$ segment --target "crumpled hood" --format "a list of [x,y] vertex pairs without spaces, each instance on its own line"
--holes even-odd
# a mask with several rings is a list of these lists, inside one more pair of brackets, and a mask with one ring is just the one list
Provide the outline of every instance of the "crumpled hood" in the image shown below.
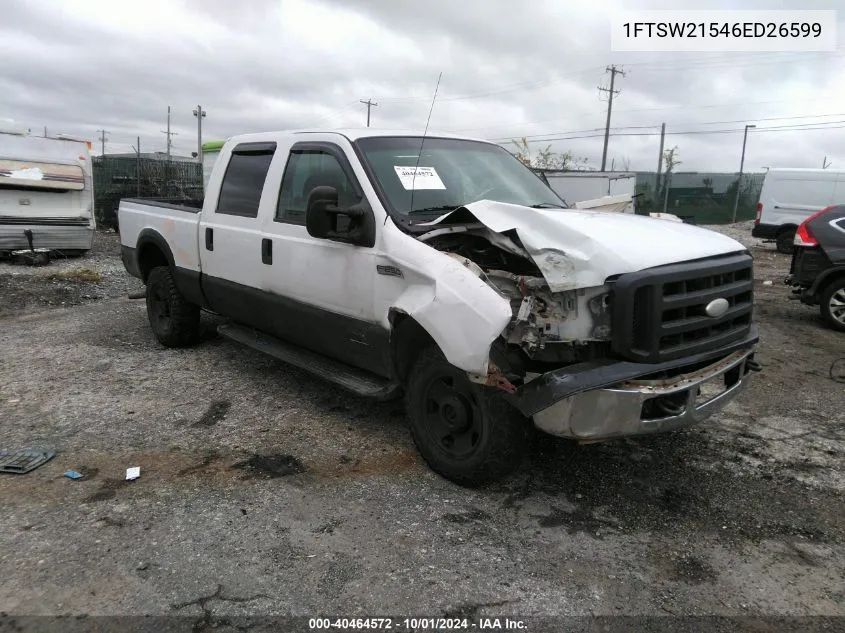
[[515,231],[525,249],[538,266],[553,292],[603,285],[608,277],[658,266],[747,250],[741,243],[719,233],[690,225],[631,214],[612,213],[570,209],[537,209],[483,199],[446,214],[429,224],[434,226],[464,219],[466,211],[495,233]]

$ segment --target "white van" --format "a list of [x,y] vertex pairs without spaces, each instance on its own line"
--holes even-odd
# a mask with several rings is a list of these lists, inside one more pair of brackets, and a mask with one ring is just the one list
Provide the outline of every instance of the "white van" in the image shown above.
[[69,137],[46,137],[30,136],[27,131],[0,131],[0,257],[13,251],[29,248],[26,230],[31,231],[34,248],[60,251],[65,254],[81,254],[91,249],[95,227],[92,167],[89,142]]
[[766,173],[757,208],[757,212],[752,236],[776,241],[778,251],[787,254],[792,252],[794,235],[798,226],[812,214],[832,204],[845,203],[845,170],[819,169],[771,169]]

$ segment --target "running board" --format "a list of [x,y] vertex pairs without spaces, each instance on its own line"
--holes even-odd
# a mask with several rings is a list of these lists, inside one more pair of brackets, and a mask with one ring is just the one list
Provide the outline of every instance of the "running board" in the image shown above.
[[235,324],[222,324],[217,328],[220,335],[274,357],[286,363],[302,369],[322,379],[335,384],[358,395],[379,400],[388,400],[397,395],[400,387],[397,383],[360,369],[339,362],[246,327]]

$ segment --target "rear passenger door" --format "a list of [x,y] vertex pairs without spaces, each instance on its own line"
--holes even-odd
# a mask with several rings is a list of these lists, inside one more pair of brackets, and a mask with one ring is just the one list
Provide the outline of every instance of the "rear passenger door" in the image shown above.
[[232,149],[216,200],[208,200],[204,211],[200,222],[199,235],[203,290],[211,309],[246,325],[266,330],[269,326],[264,298],[260,290],[263,276],[259,207],[271,162],[276,150],[276,142],[240,143]]

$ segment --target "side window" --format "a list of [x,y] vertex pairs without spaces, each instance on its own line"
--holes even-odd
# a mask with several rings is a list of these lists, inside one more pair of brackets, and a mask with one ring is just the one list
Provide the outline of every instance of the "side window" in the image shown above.
[[222,182],[216,213],[243,217],[256,218],[262,191],[275,148],[274,144],[260,144],[260,147],[239,149],[241,146],[236,147],[233,151]]
[[294,149],[291,153],[283,176],[275,219],[280,222],[305,226],[306,207],[309,193],[317,186],[332,186],[338,191],[339,205],[343,207],[351,206],[357,202],[355,188],[338,160],[328,152],[317,149],[298,150]]

